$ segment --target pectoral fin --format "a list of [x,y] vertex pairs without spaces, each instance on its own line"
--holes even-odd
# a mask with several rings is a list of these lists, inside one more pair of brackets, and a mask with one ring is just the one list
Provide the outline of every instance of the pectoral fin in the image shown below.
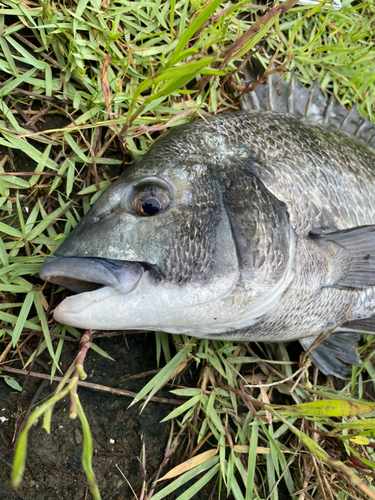
[[357,288],[362,289],[371,286],[375,286],[375,226],[365,226],[326,234],[312,234],[310,235],[326,254],[331,268],[331,272],[326,286],[332,286],[342,288]]
[[[359,340],[360,336],[356,333],[348,332],[341,332],[339,333],[333,333],[309,353],[309,357],[313,363],[320,371],[326,375],[333,375],[339,378],[346,379],[351,377],[351,370],[344,364],[360,366],[361,362],[355,345]],[[299,341],[305,351],[315,343],[316,337],[307,337]]]

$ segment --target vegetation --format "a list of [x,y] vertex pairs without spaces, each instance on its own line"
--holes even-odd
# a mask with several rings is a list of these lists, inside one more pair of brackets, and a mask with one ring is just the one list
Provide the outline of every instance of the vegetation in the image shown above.
[[[2,352],[0,363],[4,363],[10,351],[40,332],[44,335],[38,350],[29,355],[25,368],[46,349],[52,359],[51,378],[55,376],[66,336],[80,337],[78,330],[55,323],[50,312],[61,299],[61,291],[43,283],[35,276],[46,256],[52,254],[108,185],[116,179],[124,163],[140,157],[164,130],[201,116],[239,109],[239,95],[244,89],[237,69],[253,53],[267,70],[273,64],[284,69],[287,78],[293,68],[308,87],[316,76],[323,91],[335,94],[345,107],[357,102],[361,115],[375,119],[375,11],[373,2],[343,0],[341,10],[333,10],[329,5],[295,6],[295,0],[278,5],[213,0],[117,1],[78,0],[58,3],[2,0],[0,12],[0,109],[0,233],[0,311]],[[370,337],[361,348],[362,368],[353,367],[352,379],[345,385],[332,381],[328,385],[307,363],[294,371],[285,345],[246,346],[223,342],[157,334],[159,359],[163,351],[167,364],[143,389],[136,400],[154,395],[163,384],[170,383],[186,366],[195,365],[202,373],[197,387],[184,387],[175,382],[172,392],[185,402],[167,417],[180,427],[165,454],[172,453],[182,432],[188,432],[195,445],[191,459],[169,472],[162,483],[153,483],[139,498],[160,500],[194,477],[197,481],[177,498],[188,500],[211,480],[219,494],[231,494],[235,500],[278,499],[280,485],[301,498],[375,498],[372,482],[375,460],[371,438],[375,427],[372,404],[364,383],[374,376]],[[76,382],[82,374],[75,361],[50,399],[31,415],[19,442],[14,471],[14,483],[19,482],[25,458],[27,431],[38,417],[44,414],[44,426],[48,429],[54,403],[70,391],[84,430],[83,462],[94,499],[100,495],[91,466],[89,427],[76,391]],[[5,380],[16,389],[17,381],[5,374]],[[290,404],[275,404],[281,394]],[[340,450],[340,458],[331,454],[332,446]],[[90,347],[105,355],[94,342]],[[64,385],[73,372],[72,382]]]

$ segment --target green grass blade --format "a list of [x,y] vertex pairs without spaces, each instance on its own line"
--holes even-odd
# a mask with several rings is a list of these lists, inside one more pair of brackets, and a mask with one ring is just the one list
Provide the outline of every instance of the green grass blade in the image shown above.
[[258,442],[259,422],[260,421],[256,420],[251,424],[250,442],[248,458],[248,467],[247,476],[246,493],[245,500],[252,500],[253,498],[254,481],[255,473],[256,461],[256,457]]
[[53,349],[52,342],[46,316],[43,308],[40,296],[41,292],[33,292],[34,297],[33,297],[36,310],[42,326],[44,337],[47,347],[49,353],[55,364],[57,369],[61,372],[60,368],[58,364],[58,360],[55,355],[55,353]]
[[178,496],[176,500],[189,500],[205,486],[218,472],[220,468],[220,464],[217,464],[210,470],[192,486],[185,491],[184,493],[179,496]]
[[175,418],[179,416],[183,413],[185,412],[192,407],[199,404],[200,402],[201,396],[199,395],[193,397],[167,415],[161,422],[164,422],[173,418]]
[[206,7],[202,9],[200,13],[192,20],[188,28],[184,32],[179,34],[178,43],[174,50],[173,54],[170,58],[166,66],[166,67],[170,67],[174,64],[180,53],[185,47],[190,39],[198,30],[209,18],[221,4],[221,0],[213,0],[208,3]]
[[20,312],[13,332],[12,339],[13,346],[15,346],[18,341],[24,327],[34,300],[34,292],[30,292],[26,294],[26,295]]
[[101,497],[92,466],[92,461],[93,449],[92,438],[88,422],[77,394],[75,396],[77,403],[77,413],[81,423],[83,432],[83,444],[82,461],[82,465],[84,470],[90,486],[90,490],[94,500],[101,500]]
[[215,467],[219,468],[218,457],[212,457],[198,466],[188,471],[184,474],[180,476],[171,483],[156,494],[152,496],[152,500],[161,500],[175,491],[179,488],[184,484],[190,481],[206,470],[211,470]]
[[134,399],[130,406],[134,405],[136,403],[141,400],[144,396],[148,395],[146,402],[147,403],[152,396],[170,379],[175,371],[185,360],[187,355],[184,351],[179,351],[163,369],[140,391]]

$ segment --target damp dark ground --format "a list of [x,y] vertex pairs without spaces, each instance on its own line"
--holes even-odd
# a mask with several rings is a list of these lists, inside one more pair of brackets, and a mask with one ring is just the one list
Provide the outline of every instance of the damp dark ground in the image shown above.
[[[94,452],[93,465],[103,500],[129,500],[134,497],[127,481],[139,496],[143,478],[139,461],[142,435],[146,446],[146,464],[147,478],[151,478],[162,461],[169,431],[169,423],[159,423],[175,406],[169,404],[150,402],[141,414],[139,404],[128,408],[132,398],[79,387],[79,395],[92,431]],[[15,418],[20,392],[14,390],[0,378],[0,417],[4,417],[0,423],[0,500],[79,500],[90,499],[86,479],[81,467],[82,433],[79,420],[70,420],[69,415],[69,399],[55,406],[50,436],[43,430],[40,420],[30,432],[26,469],[21,487],[16,491],[10,486],[10,477],[13,454],[12,440],[15,427]],[[89,382],[137,392],[150,380],[151,375],[128,380],[129,377],[156,369],[155,336],[151,333],[97,339],[96,343],[114,358],[115,362],[105,358],[90,350],[85,362]],[[22,417],[42,383],[40,379],[29,377],[21,401],[18,425],[22,422]],[[77,351],[77,343],[65,342],[61,368],[63,372],[72,362]],[[48,381],[40,395],[38,401],[45,399],[56,385],[50,386]],[[173,397],[166,388],[157,394],[166,398]],[[25,383],[25,376],[14,376],[21,386]],[[36,365],[32,370],[44,372]],[[16,363],[12,367],[22,367]]]

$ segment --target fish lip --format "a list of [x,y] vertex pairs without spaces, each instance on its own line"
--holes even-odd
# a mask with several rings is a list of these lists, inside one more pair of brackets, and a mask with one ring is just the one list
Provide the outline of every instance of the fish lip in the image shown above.
[[43,264],[39,272],[39,276],[44,280],[57,284],[77,293],[92,291],[102,287],[109,287],[115,289],[118,294],[126,294],[133,290],[140,280],[143,274],[145,269],[143,264],[139,262],[125,261],[94,257],[87,257],[65,256],[55,254],[55,256],[47,258]]

